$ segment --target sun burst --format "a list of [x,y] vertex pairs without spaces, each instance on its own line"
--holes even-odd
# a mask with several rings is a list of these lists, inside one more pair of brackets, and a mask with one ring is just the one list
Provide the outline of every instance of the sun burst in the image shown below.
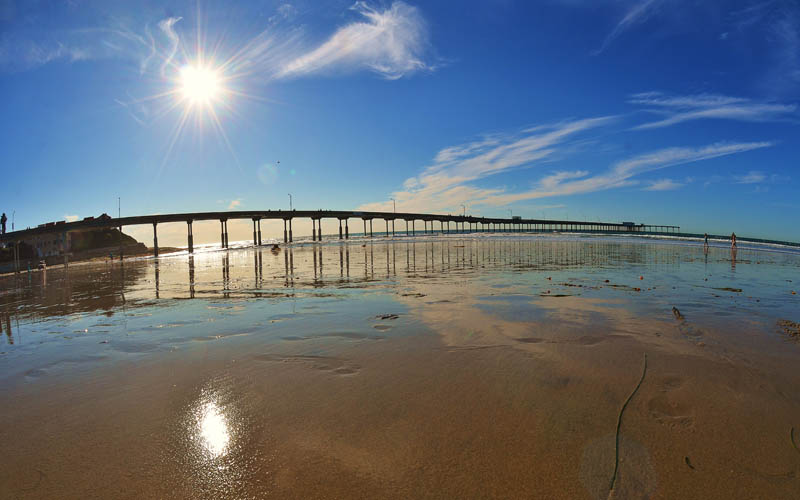
[[220,99],[224,90],[221,83],[221,78],[218,72],[211,68],[187,65],[180,70],[179,87],[179,95],[191,105],[209,105],[214,101]]

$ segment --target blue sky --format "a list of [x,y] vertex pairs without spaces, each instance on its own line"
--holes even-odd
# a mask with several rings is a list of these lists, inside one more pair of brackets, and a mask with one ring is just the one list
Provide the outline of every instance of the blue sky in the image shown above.
[[[17,1],[0,2],[0,148],[3,152],[0,206],[19,227],[116,211],[121,196],[123,215],[214,210],[287,208],[290,192],[296,209],[391,209],[394,197],[398,211],[461,213],[463,203],[473,215],[544,217],[677,224],[687,231],[726,233],[799,241],[797,174],[800,155],[800,1],[788,0],[698,2],[694,0],[582,0],[426,2],[278,1],[227,2]],[[195,232],[199,240],[216,241],[218,225],[210,224]],[[177,226],[160,241],[181,244],[185,228]],[[186,67],[198,68],[205,81],[187,81]],[[230,227],[248,238],[248,222]],[[147,242],[151,228],[130,231]]]

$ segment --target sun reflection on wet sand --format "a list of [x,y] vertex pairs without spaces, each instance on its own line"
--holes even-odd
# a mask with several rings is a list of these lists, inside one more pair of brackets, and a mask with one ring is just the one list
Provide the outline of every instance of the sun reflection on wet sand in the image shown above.
[[196,424],[197,428],[197,437],[207,454],[212,458],[216,458],[221,456],[227,451],[230,440],[230,432],[227,420],[218,404],[213,401],[209,401],[202,404],[198,409],[198,416]]

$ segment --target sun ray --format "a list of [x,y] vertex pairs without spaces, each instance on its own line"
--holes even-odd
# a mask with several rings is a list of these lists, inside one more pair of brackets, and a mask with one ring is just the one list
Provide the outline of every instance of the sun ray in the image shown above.
[[173,129],[173,131],[170,135],[170,139],[164,159],[162,163],[162,170],[164,166],[165,166],[178,139],[182,134],[183,128],[187,120],[191,113],[191,108],[184,108],[181,117],[178,122]]
[[238,158],[232,146],[215,110],[212,107],[209,111],[212,118],[212,122],[215,126],[218,132],[223,139],[229,151],[233,157],[238,168],[241,174],[243,170]]

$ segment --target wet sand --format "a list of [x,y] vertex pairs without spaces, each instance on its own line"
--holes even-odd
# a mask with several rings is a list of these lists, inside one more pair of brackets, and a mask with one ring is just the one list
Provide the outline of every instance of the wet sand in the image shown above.
[[800,255],[740,251],[735,263],[722,248],[703,254],[702,247],[601,240],[567,241],[551,238],[493,238],[317,246],[309,245],[276,255],[253,249],[166,258],[73,269],[68,276],[50,272],[46,280],[5,287],[0,299],[6,343],[0,356],[0,438],[7,456],[0,474],[0,493],[7,498],[793,498],[800,494],[800,344],[776,326],[779,319],[797,321]]

